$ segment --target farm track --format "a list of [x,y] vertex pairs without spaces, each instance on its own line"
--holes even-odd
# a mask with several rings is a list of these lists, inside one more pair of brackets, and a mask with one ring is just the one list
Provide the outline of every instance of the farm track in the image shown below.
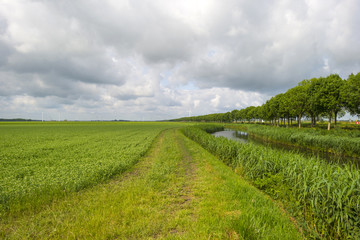
[[35,212],[27,211],[21,216],[5,219],[0,222],[0,238],[9,239],[296,239],[301,237],[287,216],[279,209],[277,205],[260,192],[248,184],[217,159],[199,146],[185,137],[177,129],[171,129],[161,132],[146,155],[130,170],[108,182],[76,193],[70,194],[64,199],[59,199]]

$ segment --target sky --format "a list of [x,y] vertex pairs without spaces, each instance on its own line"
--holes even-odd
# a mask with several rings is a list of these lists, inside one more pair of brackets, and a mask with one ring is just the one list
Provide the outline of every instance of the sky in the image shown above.
[[0,0],[0,118],[23,118],[53,120],[160,120],[225,112],[262,104],[275,95],[295,86],[302,80],[336,73],[346,80],[349,74],[360,72],[360,1],[356,0],[221,0],[57,0]]

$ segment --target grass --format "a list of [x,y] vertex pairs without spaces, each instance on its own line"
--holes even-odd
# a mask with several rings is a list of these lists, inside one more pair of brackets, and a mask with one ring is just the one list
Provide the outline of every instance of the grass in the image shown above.
[[306,236],[313,238],[348,239],[359,239],[360,235],[359,223],[360,219],[360,170],[349,165],[329,164],[316,158],[308,158],[301,155],[257,145],[243,144],[220,137],[216,138],[195,127],[188,127],[183,130],[186,135],[216,155],[224,162],[249,180],[253,182],[255,186],[269,194],[274,198],[281,199],[292,212],[304,225]]
[[145,154],[153,140],[159,132],[167,128],[178,126],[180,124],[152,123],[113,123],[109,122],[97,123],[80,123],[75,122],[71,123],[0,123],[0,165],[1,169],[0,176],[0,218],[2,215],[19,213],[25,209],[37,207],[70,193],[93,186],[127,170],[137,162],[139,158]]
[[240,125],[229,125],[226,127],[237,128],[245,128],[248,133],[270,140],[315,149],[323,151],[355,157],[360,157],[360,131],[356,129],[347,130],[339,128],[333,129],[330,131],[314,128],[304,128],[300,129],[294,128],[283,128],[254,124],[242,124]]
[[301,235],[289,218],[287,214],[283,212],[275,202],[258,190],[250,185],[215,157],[175,129],[162,131],[148,152],[135,166],[105,183],[70,194],[61,199],[55,199],[50,205],[44,205],[41,209],[24,211],[22,215],[11,216],[1,220],[0,228],[1,238],[9,239],[156,239],[302,239]]

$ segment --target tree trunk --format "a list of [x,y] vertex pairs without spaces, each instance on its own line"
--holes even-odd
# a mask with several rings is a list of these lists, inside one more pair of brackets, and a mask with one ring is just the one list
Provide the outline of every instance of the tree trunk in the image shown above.
[[328,126],[328,130],[330,130],[331,126],[331,113],[329,116]]
[[289,127],[289,123],[290,119],[289,121],[289,116],[287,116],[287,128]]
[[298,117],[298,125],[300,129],[301,127],[301,114],[299,114]]
[[335,111],[334,114],[335,115],[334,118],[335,116],[334,121],[334,127],[336,127],[337,119],[337,113],[339,112]]
[[314,115],[311,115],[311,127],[314,127]]

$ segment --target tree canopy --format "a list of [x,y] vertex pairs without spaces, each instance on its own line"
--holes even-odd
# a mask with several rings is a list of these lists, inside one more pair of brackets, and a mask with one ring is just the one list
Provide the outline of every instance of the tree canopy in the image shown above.
[[191,121],[232,122],[236,121],[247,122],[269,121],[275,125],[279,125],[280,121],[286,121],[288,127],[291,120],[297,119],[299,128],[301,128],[301,119],[306,116],[312,119],[312,125],[316,125],[316,119],[320,116],[325,116],[328,120],[328,131],[330,128],[332,119],[334,119],[335,127],[338,114],[343,115],[345,109],[353,115],[360,114],[360,73],[355,75],[351,74],[347,80],[342,80],[338,74],[332,74],[326,77],[313,78],[308,80],[303,80],[296,86],[289,89],[284,93],[277,94],[260,106],[250,106],[246,108],[225,113],[218,113],[200,116],[180,118],[176,120]]

